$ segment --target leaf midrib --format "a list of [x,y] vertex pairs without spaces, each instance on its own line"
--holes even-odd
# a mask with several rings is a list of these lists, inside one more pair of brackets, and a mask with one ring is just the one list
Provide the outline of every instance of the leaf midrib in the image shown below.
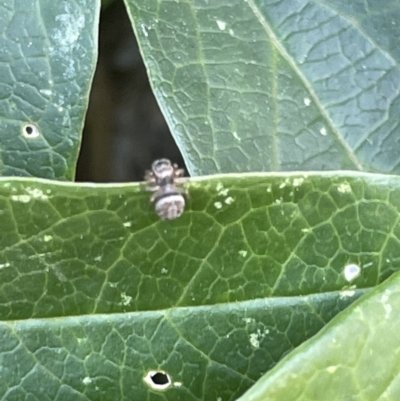
[[[259,22],[274,45],[281,55],[288,63],[306,88],[319,111],[334,134],[337,140],[347,154],[357,170],[363,171],[364,169],[354,152],[348,145],[338,130],[337,130],[329,116],[320,102],[317,95],[306,78],[296,64],[294,59],[293,59],[282,45],[253,0],[248,0],[247,2],[254,15]],[[274,133],[274,145],[277,146],[277,142],[275,138],[277,134],[276,130]],[[276,148],[273,152],[277,152]]]

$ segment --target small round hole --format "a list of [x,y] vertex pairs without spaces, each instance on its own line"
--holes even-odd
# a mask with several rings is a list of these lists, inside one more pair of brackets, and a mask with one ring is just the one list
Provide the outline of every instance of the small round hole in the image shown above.
[[39,136],[40,134],[40,132],[38,128],[33,124],[26,124],[25,126],[24,124],[22,131],[23,131],[23,135],[27,138],[35,138]]
[[149,371],[145,377],[144,376],[144,381],[152,388],[158,390],[163,390],[169,387],[172,383],[171,379],[169,375],[163,371]]

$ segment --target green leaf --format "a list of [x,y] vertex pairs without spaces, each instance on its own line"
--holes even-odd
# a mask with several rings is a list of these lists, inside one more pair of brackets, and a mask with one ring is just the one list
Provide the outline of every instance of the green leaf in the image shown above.
[[[40,399],[40,394],[47,394],[49,400],[128,400],[136,393],[139,400],[157,396],[144,379],[150,370],[167,372],[173,384],[158,397],[179,400],[219,399],[223,401],[236,399],[286,354],[316,333],[334,316],[398,268],[400,227],[397,217],[400,209],[400,177],[364,174],[354,176],[346,172],[317,174],[254,174],[194,179],[186,184],[191,193],[186,210],[180,218],[172,221],[160,221],[146,192],[138,184],[112,185],[75,184],[23,178],[0,179],[0,320],[0,365],[1,369],[0,399],[14,401],[29,393]],[[359,269],[349,277],[349,265]]]
[[[314,334],[331,318],[355,299],[331,294],[286,298],[274,298],[213,306],[178,308],[162,311],[101,315],[87,315],[54,319],[33,319],[0,323],[0,364],[1,370],[0,399],[10,401],[22,399],[28,394],[35,399],[74,401],[84,400],[101,401],[110,400],[117,401],[163,399],[194,401],[211,399],[230,400],[236,399],[287,352]],[[144,379],[151,370],[167,372],[172,383],[167,390],[152,389]]]
[[400,396],[400,356],[398,352],[400,345],[400,323],[398,317],[400,313],[400,272],[360,299],[345,311],[336,317],[314,337],[299,347],[283,360],[242,397],[239,401],[279,401],[283,400],[310,401],[341,401],[345,400],[364,401],[397,401]]
[[398,38],[400,34],[400,3],[394,0],[388,1],[372,0],[367,2],[290,0],[279,2],[271,0],[226,0],[215,2],[203,0],[177,1],[145,0],[125,0],[144,57],[155,94],[192,174],[210,174],[218,172],[232,172],[282,170],[323,170],[348,169],[400,173],[399,137],[400,81]]
[[55,1],[51,0],[17,0],[2,2],[0,6],[0,144],[1,149],[0,164],[0,174],[4,176],[30,176],[61,179],[73,179],[84,118],[86,111],[90,86],[97,58],[97,30],[100,4],[100,0]]
[[302,174],[287,174],[273,175],[262,173],[242,176],[220,176],[192,181],[188,186],[191,195],[185,213],[175,221],[163,221],[158,218],[146,192],[137,184],[113,185],[74,184],[22,179],[0,179],[0,267],[0,317],[5,320],[99,313],[114,313],[233,302],[273,296],[294,296],[359,288],[372,288],[398,268],[400,260],[400,225],[397,217],[400,209],[400,177],[365,174],[352,175],[348,173]]

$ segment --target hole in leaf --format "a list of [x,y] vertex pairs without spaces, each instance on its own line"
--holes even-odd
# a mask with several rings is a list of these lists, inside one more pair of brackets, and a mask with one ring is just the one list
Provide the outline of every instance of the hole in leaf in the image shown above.
[[40,134],[40,132],[38,128],[33,124],[26,124],[25,126],[24,124],[22,131],[23,131],[23,135],[27,138],[35,138],[39,136]]
[[171,379],[169,375],[163,371],[149,371],[145,377],[144,376],[144,381],[152,388],[156,390],[163,390],[167,388],[172,384]]

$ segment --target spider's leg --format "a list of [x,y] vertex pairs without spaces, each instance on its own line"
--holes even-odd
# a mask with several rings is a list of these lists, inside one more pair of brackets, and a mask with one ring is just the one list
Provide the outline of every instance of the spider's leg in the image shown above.
[[[185,171],[186,170],[182,169],[175,168],[174,172],[174,176],[175,178],[180,177],[182,177],[184,175]],[[175,166],[177,167],[176,164]]]
[[151,185],[151,184],[146,186],[145,185],[145,189],[148,191],[155,192],[159,190],[159,186],[157,185],[153,185],[155,184]]
[[146,170],[145,175],[145,180],[153,182],[155,182],[156,179],[154,175],[153,171],[149,170]]
[[150,201],[153,202],[156,200],[159,195],[159,194],[158,192],[154,192],[150,198]]

